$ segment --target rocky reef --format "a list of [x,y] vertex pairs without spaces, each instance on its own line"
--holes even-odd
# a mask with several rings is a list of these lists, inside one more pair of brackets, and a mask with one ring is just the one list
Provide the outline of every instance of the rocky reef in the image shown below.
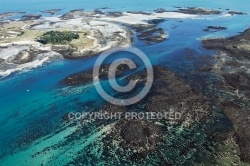
[[221,11],[208,9],[202,8],[193,7],[190,7],[186,8],[180,8],[174,12],[176,12],[188,14],[203,15],[219,14],[221,14]]
[[[140,102],[131,106],[117,106],[110,104],[105,104],[100,110],[107,112],[121,112],[123,116],[127,112],[149,112],[163,113],[169,110],[179,111],[182,115],[181,118],[173,121],[164,119],[122,119],[117,121],[93,122],[96,125],[106,125],[112,122],[115,125],[103,137],[98,144],[100,153],[100,159],[90,151],[94,150],[90,146],[83,155],[89,155],[97,162],[101,162],[101,158],[108,158],[108,163],[114,165],[118,163],[139,165],[146,163],[159,164],[159,160],[166,165],[181,165],[182,163],[193,165],[202,163],[200,157],[213,163],[221,162],[217,158],[225,158],[226,155],[231,155],[235,163],[239,163],[238,156],[239,154],[241,161],[249,162],[249,120],[248,116],[249,104],[249,77],[247,71],[249,67],[249,51],[248,47],[249,34],[249,30],[246,31],[237,36],[225,39],[209,39],[202,41],[204,47],[208,49],[218,50],[220,54],[215,57],[201,56],[197,62],[199,71],[203,73],[214,72],[225,79],[213,85],[224,91],[222,94],[214,93],[210,96],[206,96],[170,70],[160,66],[154,67],[155,77],[152,89],[148,95]],[[61,82],[64,86],[81,85],[85,85],[92,82],[92,70],[70,75]],[[146,74],[145,70],[135,72],[125,79],[137,79],[141,87],[145,82]],[[221,152],[217,152],[217,146],[223,145],[230,139],[234,142],[224,146],[234,146],[234,153],[229,152],[225,154]],[[135,25],[135,31],[142,32],[151,30],[155,25]],[[105,80],[108,72],[108,64],[101,69],[101,79]],[[119,76],[129,69],[125,67],[117,70]],[[187,58],[193,58],[192,50],[186,50]],[[78,157],[78,161],[90,164],[93,161],[83,161]],[[231,72],[235,70],[240,70],[242,74]],[[208,62],[212,59],[216,64]],[[202,84],[202,80],[197,79],[198,82]],[[125,94],[126,98],[132,94]],[[85,118],[84,123],[89,123]],[[225,93],[230,95],[226,97]],[[116,97],[122,97],[117,94]],[[113,160],[117,158],[120,160]]]
[[250,40],[250,28],[238,35],[224,39],[208,39],[202,41],[204,47],[208,49],[213,49],[219,51],[217,56],[215,57],[217,62],[214,67],[213,71],[217,73],[224,79],[225,85],[223,89],[231,94],[231,99],[225,99],[225,97],[220,97],[222,107],[224,112],[234,125],[235,127],[234,131],[236,142],[240,149],[241,159],[246,162],[250,162],[250,132],[249,123],[250,93],[250,76],[249,72],[250,64],[249,62],[250,58],[250,46],[249,48]]
[[[104,121],[97,120],[90,122],[98,126],[114,123],[114,125],[107,134],[105,134],[98,144],[99,145],[100,156],[98,157],[91,153],[92,147],[87,148],[83,155],[88,155],[97,162],[101,162],[102,158],[106,158],[108,163],[113,165],[121,163],[139,165],[145,163],[150,163],[155,164],[161,160],[164,164],[173,165],[179,165],[186,162],[186,156],[192,156],[188,162],[193,163],[199,163],[195,156],[197,150],[210,151],[203,146],[209,146],[211,139],[221,141],[220,133],[213,131],[213,109],[211,101],[201,93],[186,83],[178,76],[169,70],[163,67],[158,66],[154,67],[155,77],[152,89],[148,95],[141,101],[131,106],[117,106],[110,104],[105,104],[101,109],[101,111],[109,113],[121,112],[123,118],[118,120]],[[169,111],[179,112],[182,118],[176,119],[130,119],[124,118],[126,112],[144,112],[165,113]],[[73,85],[85,85],[92,81],[92,71],[91,70],[80,73],[74,74],[61,81],[65,86]],[[141,70],[125,79],[139,79],[139,86],[145,84],[146,70]],[[108,66],[102,67],[101,74],[107,75],[108,70]],[[120,74],[126,72],[129,68],[123,67],[116,71]],[[79,157],[76,161],[90,164],[94,160],[88,161],[84,161]],[[89,123],[88,119],[83,119],[84,124]],[[106,78],[100,76],[101,80]],[[117,157],[120,160],[113,160]]]
[[155,19],[147,21],[150,24],[137,24],[131,25],[129,26],[137,32],[137,38],[142,41],[149,45],[154,43],[158,43],[164,41],[168,38],[168,34],[161,28],[157,28],[157,25],[165,21],[165,19]]

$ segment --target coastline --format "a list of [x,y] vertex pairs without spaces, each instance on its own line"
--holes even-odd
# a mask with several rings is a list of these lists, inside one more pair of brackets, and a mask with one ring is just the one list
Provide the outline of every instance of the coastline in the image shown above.
[[[5,77],[13,72],[27,69],[36,68],[37,64],[41,65],[45,62],[60,58],[70,59],[85,58],[97,55],[104,51],[118,46],[121,47],[126,47],[131,45],[133,41],[132,40],[133,29],[137,26],[143,27],[145,32],[141,31],[141,36],[137,36],[142,40],[145,40],[148,44],[156,42],[162,42],[168,38],[168,34],[162,30],[156,28],[158,24],[166,19],[188,19],[196,18],[198,15],[193,15],[174,12],[154,13],[132,12],[112,12],[104,13],[96,10],[92,12],[87,12],[83,10],[73,10],[60,16],[41,17],[41,15],[28,14],[23,16],[20,20],[6,20],[4,24],[2,24],[2,37],[0,37],[0,48],[2,53],[12,50],[16,50],[7,57],[0,54],[1,61],[0,66],[0,76]],[[55,45],[49,44],[45,45],[36,41],[40,35],[51,30],[68,31],[86,32],[87,36],[81,36],[82,40],[74,41],[73,44],[59,45]],[[22,51],[30,52],[31,49],[35,49],[39,52],[45,51],[50,54],[51,55],[42,59],[33,58],[34,62],[32,60],[24,61],[20,59],[22,61],[11,61],[11,59],[16,59],[17,55]],[[22,50],[17,49],[17,47],[26,47],[26,49]],[[58,10],[47,10],[46,12],[55,12]],[[158,32],[157,36],[152,34]],[[55,57],[50,56],[55,53]],[[12,28],[14,26],[17,28]]]
[[249,64],[250,56],[250,28],[249,28],[238,35],[227,38],[215,39],[206,39],[202,41],[203,46],[207,49],[212,49],[218,51],[215,57],[216,62],[212,69],[213,72],[221,76],[223,81],[223,87],[220,88],[229,94],[227,95],[231,97],[226,98],[222,96],[219,99],[222,109],[224,113],[233,124],[235,126],[232,132],[235,138],[235,142],[239,147],[241,160],[250,163],[250,143],[250,139],[249,116],[248,118],[250,103],[249,105],[250,93],[250,62]]

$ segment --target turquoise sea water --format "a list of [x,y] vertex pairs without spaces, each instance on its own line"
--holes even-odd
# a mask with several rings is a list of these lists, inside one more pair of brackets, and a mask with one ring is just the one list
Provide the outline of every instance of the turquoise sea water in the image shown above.
[[97,0],[94,1],[90,0],[70,0],[72,1],[64,0],[35,0],[37,1],[29,0],[23,0],[18,2],[14,0],[10,0],[6,1],[2,0],[0,2],[0,12],[19,11],[23,11],[27,12],[36,13],[42,10],[51,9],[53,8],[66,10],[79,9],[83,9],[90,10],[98,8],[108,7],[114,10],[121,11],[132,10],[139,11],[137,10],[148,11],[153,10],[157,8],[172,8],[173,6],[190,7],[203,7],[216,9],[220,8],[224,9],[228,8],[232,10],[238,10],[246,12],[250,11],[248,6],[249,2],[248,0],[241,0],[237,1],[231,0],[226,0],[214,1],[212,2],[208,0],[170,0],[166,1],[162,0],[131,0],[122,1],[108,0],[109,1]]
[[[22,161],[29,160],[30,155],[35,151],[33,148],[41,149],[49,145],[55,144],[66,135],[70,133],[72,129],[65,130],[50,138],[46,139],[54,132],[60,129],[62,116],[66,113],[72,111],[80,111],[84,110],[84,103],[93,100],[98,107],[104,102],[97,94],[93,87],[79,87],[79,89],[63,88],[59,86],[59,81],[71,74],[81,71],[91,69],[97,57],[92,58],[77,60],[58,60],[54,62],[45,64],[41,67],[25,72],[21,72],[15,73],[8,77],[0,80],[0,150],[0,165],[6,165],[5,162],[11,165],[30,165]],[[184,58],[186,48],[194,50],[196,56],[204,55],[211,56],[214,52],[203,49],[199,39],[203,37],[225,37],[235,35],[249,27],[250,15],[242,15],[229,17],[208,16],[202,19],[186,20],[177,23],[176,19],[170,19],[158,25],[168,32],[170,36],[168,40],[161,43],[148,46],[141,42],[134,43],[134,46],[138,47],[148,55],[154,65],[160,64],[169,67],[174,71],[183,74],[196,69],[194,62],[191,62]],[[249,12],[250,1],[246,0],[223,0],[210,2],[210,0],[177,0],[173,1],[159,0],[128,0],[124,1],[106,0],[108,1],[99,0],[95,1],[89,0],[82,1],[78,0],[35,0],[24,0],[20,1],[10,0],[0,0],[0,13],[7,12],[24,11],[28,13],[38,13],[43,10],[55,8],[63,9],[59,14],[74,9],[80,9],[93,10],[97,8],[109,7],[113,11],[150,11],[159,8],[173,9],[173,6],[190,7],[202,7],[214,9],[220,8],[224,10],[228,8],[235,11]],[[71,159],[62,159],[70,153],[58,149],[50,153],[59,157],[54,161],[66,165]],[[228,28],[227,30],[214,33],[205,32],[201,30],[209,25],[224,26]],[[83,148],[96,139],[100,133],[86,137],[87,142],[78,142]],[[73,153],[78,152],[78,148],[69,146],[69,151]],[[36,146],[32,144],[27,147],[24,142],[36,143]],[[14,152],[18,152],[22,152],[18,155],[10,156]],[[37,165],[42,162],[38,160],[33,165]],[[83,93],[76,93],[77,89]],[[40,160],[46,160],[46,156]]]

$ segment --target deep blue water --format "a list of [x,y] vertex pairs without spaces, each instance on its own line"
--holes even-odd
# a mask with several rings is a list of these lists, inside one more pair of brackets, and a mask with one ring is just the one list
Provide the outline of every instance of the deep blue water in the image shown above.
[[[72,111],[81,111],[84,107],[77,104],[89,101],[95,101],[97,106],[103,102],[93,87],[79,87],[82,93],[73,93],[77,90],[73,88],[64,89],[60,87],[59,81],[71,74],[81,71],[90,69],[93,67],[96,57],[86,59],[78,60],[58,60],[54,62],[45,64],[41,67],[25,72],[21,72],[15,73],[8,77],[0,80],[0,129],[1,133],[0,140],[0,151],[11,149],[11,145],[18,140],[19,136],[32,129],[39,131],[44,135],[48,135],[53,131],[57,129],[58,124],[65,113]],[[199,39],[203,37],[223,37],[235,35],[249,27],[249,16],[242,15],[242,16],[223,17],[211,16],[199,19],[190,19],[179,22],[175,19],[170,19],[158,25],[168,32],[170,36],[169,39],[163,42],[149,46],[142,42],[137,42],[133,44],[143,51],[150,59],[154,65],[163,65],[168,67],[179,74],[184,73],[188,70],[195,70],[195,64],[183,57],[187,48],[195,52],[196,56],[206,55],[211,57],[215,52],[203,49]],[[157,8],[163,7],[169,9],[173,9],[173,6],[192,6],[216,9],[220,8],[225,9],[227,8],[238,11],[249,12],[250,1],[244,0],[237,1],[233,0],[209,1],[211,0],[177,0],[173,1],[157,0],[136,0],[119,1],[111,0],[107,1],[99,0],[95,1],[89,0],[82,1],[78,0],[35,0],[24,0],[20,1],[10,0],[0,0],[0,12],[19,11],[24,11],[30,13],[38,13],[42,10],[55,8],[64,9],[58,14],[61,14],[69,10],[82,8],[88,10],[92,10],[97,8],[108,7],[115,11],[123,11],[134,10],[151,11]],[[201,30],[209,25],[224,26],[229,29],[215,33],[205,32]],[[27,157],[21,155],[13,158],[13,163],[18,158]],[[187,63],[190,68],[186,68]],[[127,56],[125,55],[116,55],[119,56]]]

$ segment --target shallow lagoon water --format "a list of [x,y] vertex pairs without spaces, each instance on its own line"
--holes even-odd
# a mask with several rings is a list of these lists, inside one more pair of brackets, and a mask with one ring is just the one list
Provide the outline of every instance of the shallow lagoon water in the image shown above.
[[[96,101],[96,107],[101,106],[104,102],[91,85],[86,87],[79,87],[79,89],[62,89],[59,84],[59,81],[71,74],[92,68],[96,59],[96,57],[79,60],[58,60],[51,63],[47,63],[40,67],[26,72],[18,72],[0,80],[0,103],[1,107],[0,118],[0,128],[1,132],[0,143],[1,151],[0,159],[3,159],[3,165],[9,164],[14,165],[18,163],[25,166],[21,159],[29,159],[29,155],[33,148],[42,148],[50,144],[56,144],[59,138],[72,132],[70,128],[46,140],[54,131],[60,130],[60,123],[63,115],[68,112],[73,111],[79,111],[83,110],[83,106],[76,105],[89,101]],[[196,69],[194,62],[187,60],[184,56],[186,48],[193,50],[196,56],[206,55],[207,56],[213,56],[215,52],[203,49],[200,42],[200,38],[215,37],[226,37],[235,35],[249,27],[249,15],[237,15],[228,17],[224,15],[219,16],[206,16],[191,20],[183,20],[183,22],[179,22],[175,19],[170,19],[158,25],[169,33],[169,39],[164,42],[148,46],[141,41],[134,43],[134,46],[138,47],[147,54],[154,65],[163,65],[182,75]],[[227,8],[238,11],[249,12],[249,8],[250,2],[245,0],[237,1],[237,5],[233,0],[227,1],[216,1],[212,3],[208,0],[187,1],[179,0],[168,2],[162,0],[152,1],[146,0],[130,1],[94,1],[80,1],[76,0],[70,1],[64,1],[58,0],[54,1],[42,0],[35,1],[31,0],[27,0],[20,2],[12,0],[5,1],[0,0],[0,12],[19,11],[25,11],[29,13],[39,13],[38,11],[54,8],[63,9],[58,15],[70,10],[82,8],[89,10],[105,7],[110,7],[112,11],[126,11],[130,10],[139,11],[151,11],[157,8],[164,7],[168,9],[173,9],[173,6],[189,6],[202,7],[216,9],[220,8],[225,9]],[[27,132],[34,135],[37,145],[24,146],[18,144],[19,138]],[[206,27],[211,25],[228,27],[227,30],[213,33],[201,31]],[[87,142],[78,144],[83,147],[98,138],[99,132],[94,135],[86,136]],[[64,164],[68,163],[67,159],[63,159],[63,154],[56,160]],[[70,152],[74,152],[78,151],[80,147],[71,147]],[[13,152],[18,152],[20,150],[20,155],[8,156]],[[58,152],[56,150],[52,153],[63,153],[59,148]],[[83,93],[73,92],[78,90]],[[40,160],[46,160],[45,157]],[[42,162],[38,160],[37,164]],[[187,69],[186,65],[190,66]],[[65,155],[70,154],[65,152]]]

